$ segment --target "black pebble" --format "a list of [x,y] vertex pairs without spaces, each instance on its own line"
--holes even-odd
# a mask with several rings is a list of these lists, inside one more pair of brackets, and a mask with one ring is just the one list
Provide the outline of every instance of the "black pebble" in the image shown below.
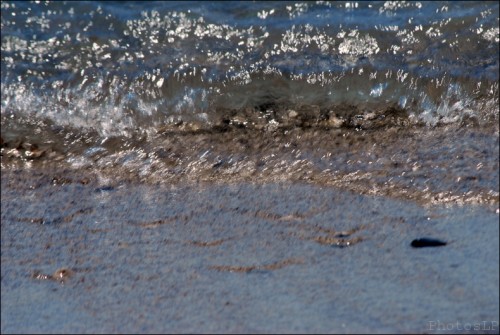
[[430,247],[436,247],[448,245],[446,244],[448,243],[437,239],[429,238],[419,238],[421,239],[416,239],[411,242],[411,246],[415,248]]

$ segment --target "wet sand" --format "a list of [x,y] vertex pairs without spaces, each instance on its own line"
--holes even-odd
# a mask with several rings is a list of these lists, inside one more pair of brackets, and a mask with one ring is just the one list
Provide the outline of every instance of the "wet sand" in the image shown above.
[[[497,206],[466,204],[459,206],[453,204],[427,205],[405,199],[365,195],[335,188],[297,182],[268,182],[259,184],[242,181],[222,183],[148,183],[121,178],[111,179],[90,170],[2,168],[1,211],[1,333],[52,332],[216,332],[399,333],[467,332],[498,333],[499,295],[499,231]],[[412,248],[411,241],[424,236],[448,242],[445,246],[430,248]]]

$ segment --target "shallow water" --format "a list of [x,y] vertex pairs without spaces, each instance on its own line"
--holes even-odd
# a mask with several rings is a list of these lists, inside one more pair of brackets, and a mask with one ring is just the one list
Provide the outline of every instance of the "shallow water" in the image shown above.
[[141,179],[168,181],[175,179],[225,181],[249,178],[255,180],[303,180],[356,188],[354,181],[371,180],[360,189],[361,193],[407,195],[429,199],[454,199],[460,202],[498,203],[498,33],[498,4],[493,2],[317,2],[169,3],[64,3],[58,2],[2,3],[2,103],[1,108],[2,166],[52,164],[77,168],[86,167],[132,174]]

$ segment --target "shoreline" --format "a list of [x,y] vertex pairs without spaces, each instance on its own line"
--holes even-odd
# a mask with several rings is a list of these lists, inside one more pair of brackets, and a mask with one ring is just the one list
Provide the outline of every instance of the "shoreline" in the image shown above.
[[71,140],[67,145],[61,137],[44,138],[17,137],[2,141],[2,171],[30,171],[51,174],[55,184],[79,183],[79,174],[87,175],[87,179],[100,184],[119,184],[123,182],[170,185],[209,185],[246,183],[263,184],[281,182],[302,183],[341,189],[361,194],[408,200],[431,206],[440,204],[459,205],[473,204],[484,205],[497,209],[500,202],[499,188],[498,130],[452,126],[436,128],[411,128],[391,127],[375,130],[297,128],[290,130],[271,132],[258,132],[237,128],[221,132],[160,133],[147,139],[112,138],[103,140],[89,136],[84,142]]

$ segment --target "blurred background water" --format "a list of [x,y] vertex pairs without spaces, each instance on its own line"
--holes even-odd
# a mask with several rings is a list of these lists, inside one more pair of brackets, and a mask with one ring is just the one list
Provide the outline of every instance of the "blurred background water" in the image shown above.
[[415,121],[431,125],[459,122],[471,117],[485,123],[498,120],[499,36],[499,4],[495,2],[364,2],[204,2],[36,2],[1,2],[2,53],[1,82],[2,100],[1,111],[3,132],[6,119],[20,119],[16,125],[48,119],[57,125],[94,130],[104,137],[152,132],[160,126],[181,121],[195,121],[209,126],[221,120],[221,110],[250,108],[260,112],[281,108],[296,109],[304,105],[313,105],[325,110],[341,106],[352,106],[371,111],[388,106],[399,106]]

